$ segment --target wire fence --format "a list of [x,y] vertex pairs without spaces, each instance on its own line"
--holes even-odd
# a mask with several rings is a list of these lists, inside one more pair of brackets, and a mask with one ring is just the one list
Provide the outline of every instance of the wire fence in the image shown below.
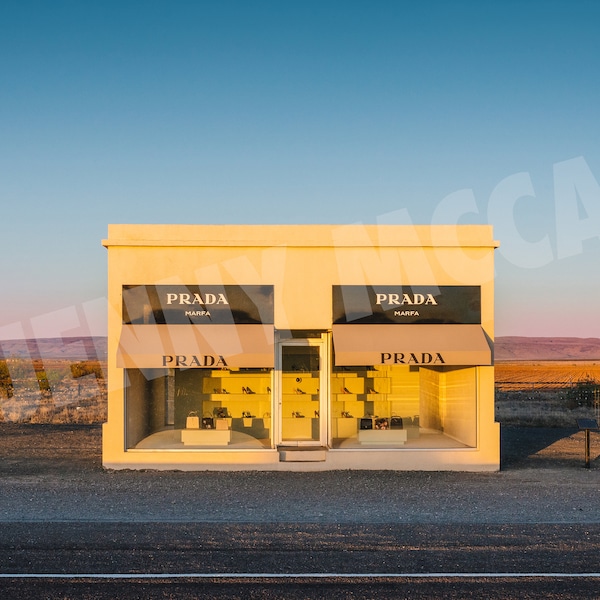
[[511,381],[495,382],[495,410],[496,420],[507,425],[561,427],[574,427],[579,418],[593,418],[600,421],[600,384],[591,378],[575,382],[555,381]]

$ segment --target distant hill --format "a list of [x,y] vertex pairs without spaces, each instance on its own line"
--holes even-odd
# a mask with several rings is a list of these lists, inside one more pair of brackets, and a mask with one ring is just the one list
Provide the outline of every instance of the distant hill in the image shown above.
[[25,358],[60,359],[76,361],[87,360],[106,360],[107,354],[107,337],[91,337],[45,338],[30,340],[0,340],[0,358]]
[[577,360],[581,361],[600,360],[600,339],[596,338],[552,337],[531,337],[505,336],[507,337],[496,337],[494,353],[496,361],[553,360]]
[[[600,338],[550,337],[530,337],[507,336],[495,338],[495,361],[568,360],[578,360],[583,361],[600,360]],[[0,340],[0,358],[21,357],[62,359],[75,361],[96,359],[107,360],[107,337],[71,337],[69,338],[45,338],[34,340]]]

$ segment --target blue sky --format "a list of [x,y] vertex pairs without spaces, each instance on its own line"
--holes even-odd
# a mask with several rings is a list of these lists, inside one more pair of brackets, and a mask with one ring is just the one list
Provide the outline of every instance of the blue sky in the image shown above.
[[103,333],[107,254],[101,244],[109,223],[491,223],[502,245],[496,256],[496,335],[600,337],[600,186],[600,69],[600,3],[593,1],[312,1],[52,1],[4,0],[0,7],[0,144],[1,254],[0,338],[50,334],[60,326],[72,333]]

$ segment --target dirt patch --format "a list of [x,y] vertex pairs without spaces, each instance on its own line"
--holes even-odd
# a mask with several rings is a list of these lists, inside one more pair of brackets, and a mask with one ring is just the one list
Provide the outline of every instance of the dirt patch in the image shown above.
[[1,423],[0,428],[0,475],[27,475],[78,472],[101,470],[101,425],[58,425]]
[[[102,430],[100,425],[62,425],[1,423],[0,428],[0,475],[41,475],[79,473],[102,470],[101,459]],[[583,431],[571,428],[509,427],[503,426],[501,432],[501,465],[503,470],[540,468],[581,467],[584,463],[585,441]],[[591,431],[591,468],[600,468],[600,433]]]

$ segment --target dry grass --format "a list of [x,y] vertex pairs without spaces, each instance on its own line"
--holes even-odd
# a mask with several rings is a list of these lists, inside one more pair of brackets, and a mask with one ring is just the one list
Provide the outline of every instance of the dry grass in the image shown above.
[[566,427],[576,427],[577,420],[583,418],[598,418],[599,405],[594,405],[581,396],[581,385],[592,389],[596,399],[600,401],[600,362],[558,361],[528,361],[524,362],[497,363],[495,367],[496,389],[495,400],[496,420],[504,424],[527,426]]
[[[97,424],[107,421],[107,397],[105,377],[106,365],[93,361],[75,362],[68,360],[29,361],[24,359],[7,359],[6,363],[10,376],[10,386],[0,389],[0,421],[18,423],[81,424]],[[73,372],[80,376],[74,378]]]
[[[580,381],[589,380],[600,382],[600,362],[546,361],[530,362],[500,362],[495,364],[495,378],[497,387],[508,384],[512,386],[525,384],[531,384],[532,388],[549,386],[556,387],[573,385]],[[528,386],[522,385],[523,390]]]

